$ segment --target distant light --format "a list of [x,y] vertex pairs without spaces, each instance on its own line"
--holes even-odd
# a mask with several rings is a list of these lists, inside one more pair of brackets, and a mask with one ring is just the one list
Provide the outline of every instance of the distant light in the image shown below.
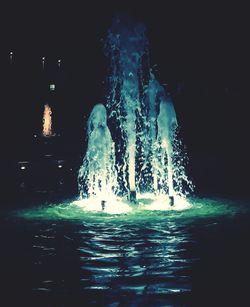
[[49,85],[50,91],[54,91],[55,89],[55,84],[51,84]]
[[45,57],[42,57],[42,67],[44,71],[45,65]]
[[13,62],[13,52],[11,50],[9,55],[10,57],[10,64],[14,63]]
[[60,163],[58,166],[58,168],[62,168],[63,167]]
[[25,170],[27,168],[25,166],[21,166],[20,168],[21,170]]

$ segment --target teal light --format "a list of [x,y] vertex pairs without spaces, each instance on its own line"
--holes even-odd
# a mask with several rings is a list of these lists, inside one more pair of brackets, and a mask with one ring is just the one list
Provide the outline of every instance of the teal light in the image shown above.
[[54,204],[44,205],[37,207],[15,211],[13,214],[18,217],[30,220],[63,220],[95,223],[96,222],[108,222],[112,221],[112,223],[137,223],[154,222],[154,223],[172,220],[178,221],[185,224],[204,219],[215,219],[223,217],[230,218],[238,214],[242,214],[249,210],[245,204],[241,202],[234,202],[227,200],[219,199],[195,198],[190,200],[191,205],[188,209],[180,210],[147,210],[141,206],[137,207],[129,212],[120,214],[109,214],[101,211],[97,212],[93,211],[86,211],[76,204],[78,202],[66,202],[59,204]]

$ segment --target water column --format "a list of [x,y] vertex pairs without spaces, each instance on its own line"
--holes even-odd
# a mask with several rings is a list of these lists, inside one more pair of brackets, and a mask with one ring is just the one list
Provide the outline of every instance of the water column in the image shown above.
[[152,153],[151,154],[151,164],[153,180],[153,189],[154,193],[157,193],[158,189],[158,162],[156,152],[155,154],[157,143],[157,116],[156,103],[158,90],[160,86],[153,73],[151,71],[150,74],[150,78],[147,90],[148,102],[148,134]]
[[144,35],[145,29],[143,25],[132,23],[126,20],[121,21],[119,18],[116,18],[108,34],[106,45],[106,53],[111,56],[111,77],[110,88],[111,92],[109,99],[108,108],[115,118],[116,126],[119,126],[123,140],[124,155],[121,168],[123,173],[123,177],[124,185],[129,192],[129,200],[134,203],[136,196],[136,164],[137,116],[140,111],[141,104],[140,99],[140,77],[142,74],[142,56],[144,55],[147,42]]
[[[160,148],[161,153],[160,155],[162,163],[160,164],[165,165],[164,161],[167,156],[167,177],[168,195],[172,200],[175,193],[173,183],[173,162],[172,164],[173,158],[173,150],[174,134],[177,127],[177,122],[176,115],[170,95],[166,95],[164,90],[162,89],[160,101],[160,111],[158,117],[158,141]],[[164,174],[160,177],[164,178]]]
[[138,83],[136,71],[136,65],[133,65],[133,61],[128,67],[129,69],[123,73],[125,78],[123,83],[122,92],[122,99],[124,100],[124,104],[126,113],[126,117],[125,128],[127,132],[127,144],[126,153],[128,168],[128,181],[130,193],[129,199],[135,202],[135,198],[136,184],[135,180],[136,172],[135,174],[136,144],[136,110],[139,106],[138,87]]
[[78,180],[80,195],[83,199],[84,196],[95,197],[102,201],[106,202],[107,200],[112,198],[115,192],[117,179],[116,178],[116,173],[114,165],[115,164],[114,145],[109,129],[107,126],[107,119],[106,108],[101,104],[94,105],[94,107],[89,117],[87,125],[87,134],[88,144],[86,154],[83,160],[83,163],[79,171]]

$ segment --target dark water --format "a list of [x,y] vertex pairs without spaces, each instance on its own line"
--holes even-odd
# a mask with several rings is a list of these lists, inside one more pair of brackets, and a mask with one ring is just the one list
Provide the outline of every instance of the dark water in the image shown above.
[[2,306],[165,306],[249,306],[248,295],[250,288],[249,240],[250,230],[248,202],[236,202],[223,200],[193,199],[191,209],[170,212],[137,210],[129,214],[117,215],[110,215],[99,213],[84,213],[81,208],[69,203],[43,205],[25,209],[2,211],[1,222],[1,298],[5,297]]

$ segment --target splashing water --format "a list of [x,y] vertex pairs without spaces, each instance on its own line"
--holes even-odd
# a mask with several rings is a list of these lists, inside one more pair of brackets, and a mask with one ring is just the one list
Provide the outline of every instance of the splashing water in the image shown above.
[[105,107],[101,104],[97,104],[93,109],[88,120],[87,127],[88,141],[88,145],[86,154],[79,172],[79,190],[83,193],[82,197],[92,197],[98,198],[105,194],[109,196],[113,195],[116,190],[116,185],[117,179],[115,165],[115,160],[114,143],[111,137],[110,131],[107,125],[107,116]]
[[43,122],[43,135],[44,137],[48,137],[52,136],[52,112],[51,107],[47,104],[45,105],[44,105]]
[[140,142],[139,133],[142,117],[141,111],[142,89],[142,59],[145,53],[145,49],[147,42],[145,35],[145,29],[143,25],[139,24],[130,24],[127,20],[122,26],[119,19],[115,19],[111,29],[108,34],[105,49],[106,55],[110,55],[111,61],[110,92],[108,99],[107,106],[109,111],[111,123],[113,127],[113,134],[116,141],[116,148],[119,154],[117,161],[119,173],[119,182],[122,193],[138,190],[137,182],[139,178],[136,178],[139,173],[137,169],[139,165],[138,163],[139,143]]
[[110,59],[110,74],[108,78],[108,87],[109,91],[107,97],[106,108],[99,104],[94,107],[88,122],[88,146],[85,158],[79,172],[79,187],[81,198],[91,197],[103,201],[112,198],[113,202],[125,196],[134,195],[143,198],[143,194],[150,198],[155,197],[167,202],[166,195],[174,197],[178,200],[186,197],[193,188],[185,173],[185,158],[180,141],[177,137],[177,120],[172,100],[169,93],[158,82],[149,66],[148,43],[145,33],[145,27],[141,24],[136,24],[128,20],[116,18],[113,22],[112,26],[108,33],[105,45],[105,53]]

